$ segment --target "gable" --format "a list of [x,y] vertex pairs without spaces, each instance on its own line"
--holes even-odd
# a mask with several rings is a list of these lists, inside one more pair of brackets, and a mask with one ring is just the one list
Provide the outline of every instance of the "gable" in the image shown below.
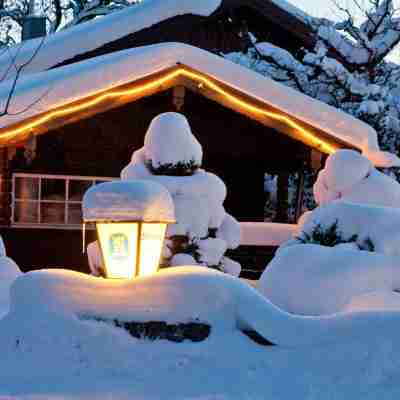
[[[20,141],[31,135],[37,135],[54,128],[95,114],[178,85],[182,85],[208,98],[305,143],[325,153],[330,153],[339,147],[353,147],[365,151],[379,151],[376,134],[372,128],[351,116],[222,58],[197,48],[180,44],[163,44],[123,51],[27,77],[19,85],[13,99],[14,115],[5,116],[0,121],[0,145],[6,145]],[[0,86],[0,104],[6,97],[8,86],[4,84]],[[17,112],[26,107],[25,113]]]

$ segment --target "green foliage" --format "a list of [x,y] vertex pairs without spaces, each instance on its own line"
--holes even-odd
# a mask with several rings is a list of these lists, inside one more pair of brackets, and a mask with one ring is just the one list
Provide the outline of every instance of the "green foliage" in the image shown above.
[[173,164],[174,163],[160,164],[155,168],[151,160],[146,160],[145,165],[153,175],[179,176],[190,176],[194,174],[200,167],[193,159],[188,162],[178,161],[180,162]]
[[332,225],[325,227],[322,226],[322,224],[317,224],[310,233],[305,232],[301,232],[300,236],[294,238],[299,242],[303,244],[316,244],[329,247],[334,247],[340,244],[351,243],[355,243],[360,250],[370,251],[371,252],[375,251],[375,246],[370,237],[366,237],[363,241],[360,241],[358,236],[359,235],[355,234],[348,238],[344,238],[342,233],[338,228],[338,219]]
[[[166,268],[171,266],[171,261],[173,256],[177,254],[186,254],[192,256],[196,262],[196,263],[201,264],[199,249],[198,245],[191,239],[184,235],[176,235],[168,238],[169,242],[167,245],[171,253],[171,257],[162,259],[160,267],[162,268]],[[212,228],[209,231],[208,236],[202,239],[212,238],[216,238],[216,229]],[[207,265],[209,268],[218,270],[222,272],[225,272],[222,265]]]

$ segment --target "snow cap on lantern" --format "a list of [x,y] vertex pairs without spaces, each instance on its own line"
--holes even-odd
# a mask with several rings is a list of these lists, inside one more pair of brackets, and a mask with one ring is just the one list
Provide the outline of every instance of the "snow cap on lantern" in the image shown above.
[[93,187],[86,192],[83,199],[83,215],[85,222],[96,222],[96,229],[105,268],[105,278],[130,279],[137,277],[148,276],[157,272],[159,265],[167,224],[175,222],[173,201],[167,189],[158,183],[143,180],[129,181],[108,182]]
[[156,222],[175,223],[175,218],[174,205],[171,197],[167,189],[159,183],[143,180],[137,180],[133,181],[119,181],[103,183],[92,187],[85,193],[82,205],[84,222],[105,221],[127,221]]
[[163,165],[175,165],[179,163],[191,163],[200,168],[202,161],[202,147],[193,134],[186,118],[181,114],[173,112],[168,112],[159,115],[153,119],[146,134],[144,145],[145,159],[153,168],[157,168]]

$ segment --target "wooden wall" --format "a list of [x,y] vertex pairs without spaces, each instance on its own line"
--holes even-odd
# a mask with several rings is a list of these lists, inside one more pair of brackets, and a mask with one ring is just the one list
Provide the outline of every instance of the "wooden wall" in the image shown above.
[[[263,221],[265,201],[263,183],[265,172],[271,173],[292,172],[301,168],[305,159],[309,156],[309,149],[303,144],[232,111],[196,94],[187,92],[183,112],[187,117],[194,133],[202,145],[204,154],[203,168],[220,176],[228,186],[228,196],[225,204],[227,211],[242,221]],[[37,158],[34,169],[39,172],[94,176],[119,176],[122,169],[129,161],[133,151],[142,147],[147,129],[152,119],[160,113],[174,110],[170,91],[107,112],[38,137]]]

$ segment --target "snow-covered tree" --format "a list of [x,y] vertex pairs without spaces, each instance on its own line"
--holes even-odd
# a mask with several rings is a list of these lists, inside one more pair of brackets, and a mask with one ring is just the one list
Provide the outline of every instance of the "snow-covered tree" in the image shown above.
[[168,189],[174,201],[177,223],[168,227],[166,244],[163,254],[163,266],[197,265],[215,268],[238,277],[241,269],[239,264],[225,256],[226,250],[236,248],[240,243],[240,225],[233,217],[226,213],[223,205],[226,195],[226,187],[222,180],[215,175],[205,171],[201,167],[203,154],[201,145],[192,133],[187,119],[181,114],[169,112],[157,116],[151,123],[145,137],[144,146],[133,154],[130,164],[122,171],[121,176],[122,180],[141,179],[149,179],[162,184]]
[[369,159],[353,150],[339,150],[328,157],[324,168],[319,173],[313,189],[315,199],[318,205],[323,205],[336,200],[341,200],[355,203],[366,204],[370,204],[376,206],[398,208],[400,207],[400,184],[390,177],[378,171],[373,165]]
[[[396,154],[400,152],[400,102],[398,96],[400,72],[400,66],[384,60],[392,52],[400,41],[400,19],[392,0],[368,0],[369,9],[363,9],[364,22],[357,24],[348,8],[337,6],[345,15],[345,19],[338,23],[323,19],[314,19],[310,26],[316,36],[315,47],[310,51],[304,49],[298,54],[292,54],[265,41],[265,38],[257,38],[249,33],[252,45],[245,53],[232,53],[224,56],[262,74],[353,115],[376,129],[381,148]],[[354,1],[355,6],[359,6],[358,2]]]

